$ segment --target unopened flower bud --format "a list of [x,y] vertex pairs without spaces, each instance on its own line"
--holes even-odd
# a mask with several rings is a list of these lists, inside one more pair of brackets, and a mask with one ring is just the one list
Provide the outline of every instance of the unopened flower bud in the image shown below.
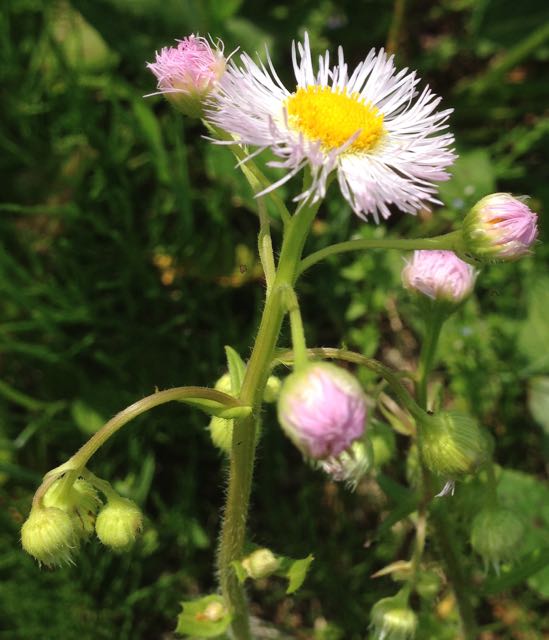
[[422,458],[426,465],[433,473],[452,478],[475,472],[489,457],[489,442],[474,419],[468,415],[457,412],[442,412],[433,416],[425,416],[424,421],[419,423],[419,442]]
[[372,468],[374,459],[372,445],[368,437],[365,436],[353,442],[350,447],[337,456],[321,460],[318,464],[320,468],[332,478],[335,482],[345,482],[350,489],[354,490],[360,481]]
[[417,291],[434,300],[458,304],[471,294],[474,285],[476,273],[473,267],[460,259],[453,251],[435,250],[418,250],[413,253],[412,259],[408,261],[402,272],[403,283],[406,288]]
[[208,428],[212,442],[216,448],[220,449],[224,453],[229,454],[232,446],[233,424],[233,419],[224,419],[215,416],[211,418]]
[[512,261],[528,254],[537,237],[537,214],[531,211],[522,198],[516,198],[507,193],[494,193],[482,199],[472,208],[464,219],[463,228],[464,251],[475,259],[481,261]]
[[501,562],[511,559],[516,554],[524,532],[524,527],[519,517],[512,510],[496,505],[483,508],[474,518],[471,531],[471,544],[474,549],[483,559],[486,565],[492,565],[498,573]]
[[24,550],[35,558],[38,562],[47,566],[58,566],[73,563],[73,557],[79,546],[79,536],[74,526],[73,519],[64,511],[55,507],[44,508],[33,508],[28,518],[23,525],[21,531],[21,541]]
[[96,532],[99,539],[105,546],[109,546],[116,551],[124,551],[130,548],[135,541],[142,529],[143,521],[143,517],[140,509],[134,502],[128,499],[120,497],[109,497],[108,503],[102,508],[97,517],[96,524]]
[[277,401],[280,391],[282,385],[281,380],[277,377],[273,375],[269,377],[264,391],[263,398],[266,403],[273,403]]
[[277,570],[280,564],[280,560],[267,548],[263,548],[261,549],[257,549],[244,559],[241,563],[247,574],[247,575],[253,579],[259,579],[269,576]]
[[359,383],[350,373],[330,363],[321,362],[312,364],[288,376],[283,383],[278,402],[278,419],[285,433],[306,457],[321,459],[337,456],[363,434],[367,412],[365,396]]
[[201,614],[202,618],[210,622],[219,622],[226,616],[228,612],[226,607],[222,603],[217,601],[213,601],[208,604],[205,608]]
[[409,607],[407,603],[407,599],[398,593],[396,596],[385,598],[377,602],[372,609],[371,614],[371,625],[373,628],[373,636],[374,640],[410,640],[414,637],[417,626],[417,616]]
[[225,71],[226,63],[223,53],[223,46],[220,40],[213,48],[208,40],[202,37],[193,35],[178,41],[177,47],[165,47],[156,53],[155,62],[146,64],[158,80],[157,89],[183,113],[192,117],[198,118],[202,116],[204,100],[214,89],[218,81]]
[[94,487],[87,481],[81,478],[76,479],[72,485],[67,485],[67,478],[60,478],[53,483],[44,496],[43,503],[45,507],[53,507],[66,512],[72,519],[75,530],[82,539],[88,538],[93,532],[97,512],[102,503]]

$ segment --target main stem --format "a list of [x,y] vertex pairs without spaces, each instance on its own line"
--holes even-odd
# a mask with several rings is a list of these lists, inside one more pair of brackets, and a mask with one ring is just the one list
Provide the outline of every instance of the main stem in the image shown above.
[[253,408],[251,416],[234,422],[232,449],[230,459],[228,490],[218,556],[218,569],[222,593],[232,614],[232,632],[235,640],[251,640],[248,611],[245,593],[237,578],[232,566],[233,561],[242,559],[244,546],[255,451],[255,432],[263,394],[285,312],[284,290],[294,285],[305,241],[312,221],[318,208],[318,204],[302,207],[289,222],[283,242],[278,266],[272,287],[267,296],[258,332],[241,388],[240,400]]

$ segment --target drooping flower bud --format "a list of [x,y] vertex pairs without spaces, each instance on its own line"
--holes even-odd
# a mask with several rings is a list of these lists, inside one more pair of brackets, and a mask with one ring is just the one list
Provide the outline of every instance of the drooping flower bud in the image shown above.
[[311,364],[289,375],[283,383],[278,402],[278,419],[285,433],[307,458],[321,459],[337,456],[363,435],[367,411],[365,396],[359,383],[350,373],[330,363],[322,362]]
[[368,437],[365,436],[353,442],[350,447],[337,456],[328,458],[319,462],[318,466],[336,482],[345,482],[348,488],[355,490],[361,479],[369,472],[373,465],[374,458],[372,445]]
[[524,527],[519,517],[512,511],[496,504],[484,508],[474,518],[471,530],[471,544],[474,549],[483,559],[486,565],[492,565],[498,574],[501,562],[511,559],[516,554],[524,532]]
[[268,548],[262,548],[256,550],[242,560],[242,565],[248,576],[254,579],[258,579],[266,577],[272,574],[279,568],[280,561]]
[[32,556],[40,563],[50,567],[73,563],[73,556],[79,548],[79,535],[75,528],[73,519],[63,510],[52,507],[47,508],[39,507],[32,509],[30,515],[23,525],[21,531],[21,540],[23,549]]
[[43,503],[45,507],[53,507],[66,512],[72,519],[75,530],[82,539],[88,538],[93,532],[97,512],[102,503],[94,487],[88,482],[81,478],[76,479],[73,484],[67,485],[67,478],[60,478],[53,483],[44,496]]
[[442,412],[433,416],[426,416],[422,422],[418,422],[419,430],[419,444],[422,458],[427,467],[435,474],[451,478],[459,477],[466,474],[473,473],[488,459],[490,450],[488,438],[484,435],[476,421],[469,415],[453,412]]
[[122,552],[130,548],[137,538],[142,529],[143,523],[143,517],[140,509],[134,502],[128,499],[120,497],[109,496],[108,503],[102,508],[97,517],[96,524],[96,532],[99,539],[104,545],[112,548],[113,550]]
[[412,640],[414,637],[418,622],[416,614],[409,607],[407,601],[407,597],[401,592],[395,596],[382,599],[375,604],[371,612],[371,626],[373,629],[373,640]]
[[471,294],[474,285],[476,274],[473,267],[460,259],[453,251],[435,250],[416,250],[413,255],[411,260],[407,262],[402,272],[403,283],[406,288],[417,291],[434,300],[458,304]]
[[528,254],[537,237],[537,214],[531,211],[522,198],[516,198],[507,193],[495,193],[483,198],[472,208],[464,219],[463,228],[464,251],[478,261],[512,261]]
[[158,80],[157,89],[183,113],[192,117],[198,118],[202,116],[204,100],[213,90],[225,70],[226,62],[223,52],[223,45],[220,40],[212,47],[208,39],[193,35],[178,41],[177,47],[165,47],[155,54],[156,58],[154,63],[147,63],[147,66]]

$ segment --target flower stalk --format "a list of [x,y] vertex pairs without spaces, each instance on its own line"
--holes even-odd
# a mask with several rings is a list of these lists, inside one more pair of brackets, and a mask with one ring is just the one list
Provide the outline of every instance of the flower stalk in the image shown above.
[[218,554],[218,569],[222,593],[232,614],[232,631],[236,640],[251,640],[247,605],[245,593],[232,568],[232,563],[243,557],[247,517],[255,453],[257,420],[261,407],[262,398],[286,308],[283,291],[293,287],[297,276],[299,263],[307,235],[320,203],[303,206],[296,212],[287,226],[277,270],[270,293],[267,297],[258,332],[240,392],[240,402],[252,406],[252,413],[247,419],[235,420],[229,470],[228,489]]

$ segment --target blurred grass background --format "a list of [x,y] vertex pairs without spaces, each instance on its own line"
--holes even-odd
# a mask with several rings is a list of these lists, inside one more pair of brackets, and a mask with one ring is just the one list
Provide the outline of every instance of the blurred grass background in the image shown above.
[[[495,189],[533,196],[529,205],[540,213],[541,239],[534,256],[515,264],[488,266],[478,277],[476,295],[453,319],[444,333],[437,372],[445,403],[474,412],[495,435],[497,461],[506,468],[500,487],[503,499],[520,507],[529,526],[524,548],[527,583],[519,580],[477,602],[485,639],[548,637],[549,574],[538,553],[549,548],[548,490],[544,483],[549,445],[549,288],[547,234],[549,183],[547,179],[549,14],[545,0],[463,0],[343,0],[71,0],[4,0],[0,12],[1,155],[0,234],[0,519],[0,638],[14,640],[171,639],[180,600],[215,589],[213,565],[224,483],[223,462],[210,444],[204,416],[182,406],[158,408],[124,430],[94,459],[93,469],[142,506],[149,520],[142,542],[128,555],[114,557],[94,542],[85,547],[76,566],[53,572],[42,570],[19,550],[19,529],[41,475],[67,458],[112,414],[155,389],[188,384],[212,384],[224,369],[223,344],[248,354],[264,290],[255,256],[257,221],[250,192],[227,151],[203,140],[203,127],[178,115],[160,97],[143,99],[156,86],[145,66],[156,50],[194,31],[224,39],[226,50],[263,51],[265,42],[283,80],[291,86],[290,42],[308,29],[316,53],[342,45],[352,66],[372,47],[386,46],[396,54],[398,65],[414,68],[455,111],[450,121],[460,156],[452,181],[440,187],[444,207],[416,218],[396,215],[383,227],[360,223],[333,189],[321,211],[307,250],[357,235],[421,236],[447,232],[476,200]],[[404,467],[406,440],[378,426],[386,453],[383,466],[352,495],[306,467],[267,412],[259,451],[251,521],[252,541],[299,558],[312,551],[316,558],[304,588],[289,599],[278,581],[259,583],[253,590],[254,613],[296,638],[355,640],[366,636],[370,605],[397,589],[390,579],[368,577],[389,561],[406,557],[411,529],[405,520],[380,536],[377,528],[389,510],[408,497]],[[400,368],[412,368],[418,353],[418,320],[412,303],[400,287],[401,255],[390,251],[338,257],[309,271],[300,288],[310,345],[346,345]],[[455,611],[446,584],[421,602],[423,639],[457,638]],[[480,585],[483,568],[467,548],[467,513],[475,487],[465,485],[455,500],[455,524]]]

